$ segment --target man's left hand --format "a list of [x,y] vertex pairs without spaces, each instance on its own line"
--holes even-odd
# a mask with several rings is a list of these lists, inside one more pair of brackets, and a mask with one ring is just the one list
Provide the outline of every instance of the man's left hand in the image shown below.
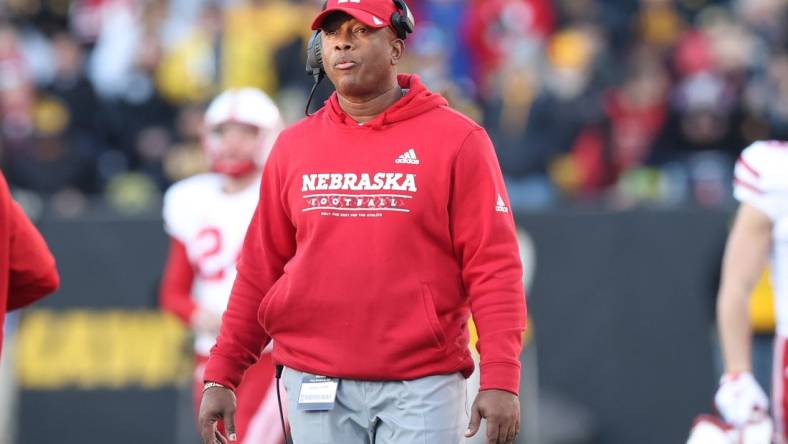
[[492,389],[479,392],[471,409],[471,417],[468,429],[465,433],[465,437],[473,437],[479,429],[482,417],[487,420],[487,433],[486,444],[512,444],[519,432],[520,426],[520,404],[517,396],[507,391]]

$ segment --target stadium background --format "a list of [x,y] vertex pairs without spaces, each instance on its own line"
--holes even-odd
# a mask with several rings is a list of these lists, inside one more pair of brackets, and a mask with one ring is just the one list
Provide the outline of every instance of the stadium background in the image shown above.
[[[532,337],[523,362],[539,379],[523,385],[523,397],[538,400],[524,415],[538,420],[541,443],[672,443],[684,440],[694,415],[710,409],[716,378],[712,306],[724,240],[733,207],[730,185],[733,162],[742,148],[755,139],[788,139],[788,3],[777,0],[409,0],[418,24],[402,70],[419,73],[429,86],[444,93],[456,107],[483,124],[494,139],[519,226],[529,233],[533,248],[526,251],[535,271],[529,297]],[[203,170],[199,121],[205,102],[224,87],[254,85],[275,97],[291,123],[302,115],[311,79],[303,73],[303,48],[318,1],[249,0],[5,0],[0,3],[0,164],[19,200],[49,240],[62,272],[62,290],[10,322],[0,382],[0,443],[192,442],[187,383],[191,366],[187,333],[172,319],[156,311],[156,291],[167,245],[159,217],[162,191],[174,181]],[[319,92],[318,104],[331,92],[326,84]]]

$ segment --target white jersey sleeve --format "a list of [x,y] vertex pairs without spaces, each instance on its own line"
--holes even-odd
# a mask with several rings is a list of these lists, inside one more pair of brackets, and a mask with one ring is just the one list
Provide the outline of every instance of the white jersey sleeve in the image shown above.
[[751,145],[744,150],[736,164],[734,176],[734,196],[738,201],[751,205],[766,213],[774,222],[788,215],[788,198],[785,194],[785,184],[788,177],[788,143],[772,141],[761,141]]

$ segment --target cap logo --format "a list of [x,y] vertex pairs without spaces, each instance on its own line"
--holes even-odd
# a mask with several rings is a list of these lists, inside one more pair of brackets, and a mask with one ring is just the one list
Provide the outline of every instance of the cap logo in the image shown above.
[[337,3],[337,4],[350,3],[361,3],[361,0],[338,0]]
[[373,15],[372,18],[375,25],[382,25],[385,23],[377,17]]

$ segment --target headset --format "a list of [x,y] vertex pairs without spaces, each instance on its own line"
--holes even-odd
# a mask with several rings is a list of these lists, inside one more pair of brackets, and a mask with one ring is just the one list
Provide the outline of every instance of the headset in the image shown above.
[[[306,107],[305,114],[309,116],[309,110],[316,88],[325,76],[322,55],[322,41],[321,30],[316,30],[310,39],[307,46],[306,73],[314,78],[315,82],[310,93]],[[411,11],[404,0],[393,0],[396,10],[391,17],[391,23],[397,35],[400,39],[405,40],[408,34],[413,33],[415,29],[415,21]],[[328,0],[324,0],[322,6],[322,10],[326,10]]]

